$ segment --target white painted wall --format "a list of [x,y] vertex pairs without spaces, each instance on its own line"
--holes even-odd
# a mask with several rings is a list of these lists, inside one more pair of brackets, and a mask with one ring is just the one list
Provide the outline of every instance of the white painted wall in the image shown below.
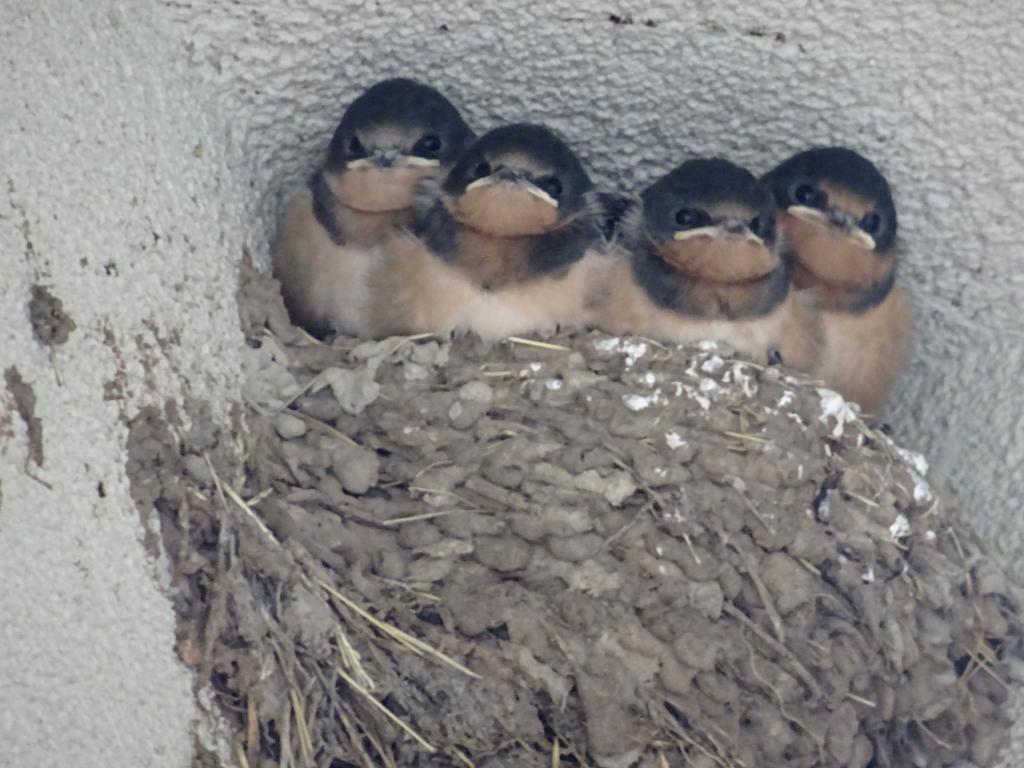
[[[891,414],[901,440],[923,451],[971,492],[977,521],[1017,560],[1024,554],[1020,498],[1024,481],[1024,255],[1017,244],[1024,217],[1024,97],[1017,81],[1024,70],[1024,17],[1016,0],[883,2],[660,2],[617,5],[597,0],[405,2],[316,0],[171,0],[134,3],[0,0],[0,41],[5,75],[0,80],[0,368],[14,362],[35,387],[46,431],[47,461],[40,474],[56,487],[53,493],[22,476],[23,439],[0,437],[0,583],[16,587],[0,591],[0,686],[10,698],[0,710],[0,743],[14,744],[15,766],[35,764],[45,744],[75,743],[80,765],[183,765],[190,709],[186,677],[171,661],[172,621],[136,545],[137,522],[125,495],[119,404],[102,401],[102,383],[112,375],[117,356],[103,338],[109,326],[134,377],[129,407],[190,389],[201,396],[231,396],[239,389],[233,269],[244,242],[263,263],[281,191],[316,162],[341,111],[360,88],[383,76],[409,74],[440,84],[481,130],[502,120],[545,120],[571,138],[597,177],[633,188],[691,154],[724,154],[761,172],[798,147],[821,142],[846,142],[877,160],[894,185],[903,225],[904,273],[920,312],[921,345]],[[66,382],[57,387],[50,359],[29,335],[25,309],[29,284],[38,279],[53,285],[80,328],[54,359]],[[149,317],[165,336],[178,330],[181,344],[164,354],[143,321]],[[118,698],[108,687],[122,663],[132,669],[131,688]],[[142,360],[158,365],[156,391],[146,387]],[[95,498],[97,479],[107,482],[107,499]],[[608,13],[632,17],[633,24],[613,24]],[[102,267],[116,261],[117,277]]]

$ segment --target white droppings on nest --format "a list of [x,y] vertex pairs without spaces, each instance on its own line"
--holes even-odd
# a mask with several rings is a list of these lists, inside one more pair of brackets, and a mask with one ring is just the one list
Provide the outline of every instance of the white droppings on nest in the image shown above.
[[648,352],[649,348],[647,342],[624,340],[617,337],[601,338],[593,342],[595,349],[606,353],[619,352],[625,354],[625,368],[632,368],[638,360]]
[[931,502],[934,498],[933,492],[928,482],[915,471],[911,469],[910,474],[915,483],[913,491],[913,496],[915,503],[923,505]]
[[925,533],[925,537],[929,542],[933,542],[937,539],[937,535],[934,530],[928,529]]
[[546,389],[553,391],[557,391],[563,389],[564,383],[561,379],[553,378],[546,381],[545,385]]
[[865,584],[869,584],[874,583],[875,579],[875,575],[873,567],[869,566],[865,572],[861,576],[862,580]]
[[700,369],[706,373],[715,374],[725,366],[725,361],[716,354],[709,356],[700,366]]
[[928,475],[929,465],[927,459],[919,453],[897,446],[890,440],[890,444],[892,444],[898,456],[911,466],[912,466],[917,473],[923,477]]
[[804,476],[804,467],[801,463],[797,468],[797,479],[802,480]]
[[792,390],[784,390],[777,403],[777,408],[787,408],[794,402],[795,394]]
[[639,358],[644,356],[647,352],[649,348],[647,344],[642,342],[627,342],[623,344],[623,350],[626,355],[626,367],[629,368],[633,366]]
[[653,471],[654,475],[659,478],[664,478],[667,474],[667,470],[662,467],[656,467]]
[[698,403],[704,411],[708,411],[711,405],[711,399],[705,395],[697,391],[694,387],[684,384],[680,384],[682,391],[685,392],[688,397]]
[[543,365],[542,363],[535,361],[530,363],[527,367],[522,368],[519,372],[519,377],[524,378],[528,377],[532,374],[536,374],[542,369]]
[[662,546],[661,545],[657,545],[655,549],[655,551],[658,557],[662,557],[664,555],[664,551]]
[[698,343],[699,349],[705,352],[716,352],[721,348],[719,342],[712,340],[705,340]]
[[757,385],[754,377],[748,372],[746,364],[742,362],[737,362],[733,364],[731,371],[727,372],[724,378],[728,383],[729,379],[739,385],[745,397],[751,398],[757,393]]
[[721,386],[716,380],[708,378],[703,378],[700,382],[699,387],[700,391],[709,394],[715,394],[721,391]]
[[623,401],[627,408],[633,411],[638,412],[646,409],[653,405],[663,404],[668,402],[660,389],[656,389],[651,395],[643,395],[635,394],[623,395]]
[[859,406],[854,403],[849,403],[839,393],[827,388],[818,388],[817,392],[821,399],[821,414],[819,418],[822,424],[827,425],[830,417],[835,420],[835,426],[832,431],[832,437],[837,439],[843,436],[846,424],[856,421],[859,414]]
[[642,379],[644,384],[648,386],[653,386],[656,384],[657,378],[653,372],[648,371],[644,375]]
[[910,535],[912,529],[908,518],[901,513],[896,516],[894,521],[889,527],[890,534],[895,541],[904,538]]
[[678,432],[674,431],[667,431],[665,434],[665,438],[666,444],[670,449],[674,450],[688,445],[687,441],[680,436]]
[[797,424],[803,428],[807,425],[799,414],[790,412],[786,414],[787,418],[793,421]]
[[929,464],[926,458],[921,454],[896,445],[889,436],[883,436],[894,452],[908,467],[908,472],[914,483],[913,496],[915,503],[924,505],[934,500],[934,493],[926,479],[929,469]]

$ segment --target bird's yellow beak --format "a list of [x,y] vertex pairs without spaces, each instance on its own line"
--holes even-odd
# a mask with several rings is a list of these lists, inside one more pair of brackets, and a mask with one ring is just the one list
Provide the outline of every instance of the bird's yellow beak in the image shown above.
[[360,158],[347,162],[347,168],[351,170],[356,169],[419,168],[435,168],[440,166],[440,161],[435,158],[425,158],[414,155],[399,155],[391,165],[380,165],[374,156]]
[[[674,241],[684,241],[701,237],[714,239],[730,237],[732,233],[728,232],[725,228],[717,225],[707,226],[684,230],[674,232],[673,237]],[[760,245],[764,245],[763,240],[752,232],[747,231],[743,239],[750,242]]]
[[827,215],[822,211],[812,207],[800,205],[795,205],[787,207],[787,212],[793,217],[809,223],[824,225],[830,224]]
[[[827,215],[819,209],[800,205],[794,205],[787,208],[787,213],[795,218],[805,222],[821,226],[833,226]],[[875,250],[877,244],[873,237],[858,226],[853,226],[845,231],[845,237],[855,245],[866,250]]]
[[[556,209],[558,208],[558,201],[553,198],[544,191],[530,182],[523,180],[516,180],[516,185],[529,194],[537,198]],[[472,181],[466,188],[466,192],[492,185],[501,180],[492,174]]]
[[849,232],[847,236],[854,244],[867,250],[875,250],[877,244],[873,237],[859,227],[853,227]]
[[525,191],[556,209],[558,208],[558,201],[543,190],[528,182],[523,185]]
[[433,158],[425,158],[415,155],[405,155],[399,159],[397,165],[409,167],[413,167],[432,168],[440,166],[440,160]]

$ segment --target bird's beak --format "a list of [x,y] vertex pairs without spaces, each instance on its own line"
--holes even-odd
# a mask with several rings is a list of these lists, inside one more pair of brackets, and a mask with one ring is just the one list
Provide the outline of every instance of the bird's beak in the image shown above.
[[475,180],[466,186],[466,192],[503,182],[511,182],[529,194],[541,200],[557,210],[558,202],[543,190],[517,174],[502,169],[487,176]]
[[441,161],[431,158],[425,158],[393,150],[378,150],[369,156],[350,161],[347,165],[347,169],[364,169],[375,168],[379,169],[398,168],[432,168],[439,167]]
[[872,251],[876,249],[876,242],[874,238],[858,226],[853,226],[848,232],[847,236],[855,244],[865,249]]
[[491,175],[479,178],[470,183],[466,188],[466,192],[492,185],[496,182],[496,180],[493,175]]
[[809,223],[824,225],[828,224],[829,220],[826,213],[816,208],[800,205],[795,205],[787,207],[787,212],[793,217]]
[[674,241],[684,241],[700,237],[716,239],[740,239],[758,245],[764,245],[763,240],[752,232],[744,225],[738,223],[734,224],[724,223],[726,224],[711,225],[692,229],[676,231],[673,235]]
[[837,221],[827,213],[818,209],[806,206],[795,205],[787,208],[787,212],[793,217],[806,222],[822,226],[834,226],[843,230],[847,239],[857,246],[869,250],[875,250],[876,244],[874,238],[854,223],[852,217],[843,217],[842,221]]
[[531,183],[527,181],[522,183],[525,191],[556,209],[558,208],[558,201],[543,190]]
[[715,238],[721,236],[720,228],[717,226],[706,226],[702,227],[677,231],[673,235],[674,241],[683,241],[698,238]]
[[403,155],[398,164],[410,167],[434,168],[440,166],[440,160],[435,158],[425,158],[415,155]]

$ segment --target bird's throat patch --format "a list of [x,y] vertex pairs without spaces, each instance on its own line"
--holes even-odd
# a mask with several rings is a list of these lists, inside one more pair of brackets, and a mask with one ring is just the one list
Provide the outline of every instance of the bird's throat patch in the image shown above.
[[775,270],[780,264],[780,259],[762,244],[746,240],[734,240],[706,237],[699,237],[686,240],[666,242],[655,247],[657,254],[673,268],[694,279],[722,284],[742,283],[759,279]]
[[412,207],[419,181],[424,178],[438,176],[437,168],[419,167],[392,167],[388,168],[364,168],[350,169],[341,174],[325,173],[328,186],[339,201],[349,208],[370,213],[377,213],[404,210]]
[[559,225],[559,211],[547,202],[512,184],[492,184],[471,190],[457,197],[448,198],[445,203],[453,217],[462,224],[480,232],[506,237],[542,234],[550,231]]

